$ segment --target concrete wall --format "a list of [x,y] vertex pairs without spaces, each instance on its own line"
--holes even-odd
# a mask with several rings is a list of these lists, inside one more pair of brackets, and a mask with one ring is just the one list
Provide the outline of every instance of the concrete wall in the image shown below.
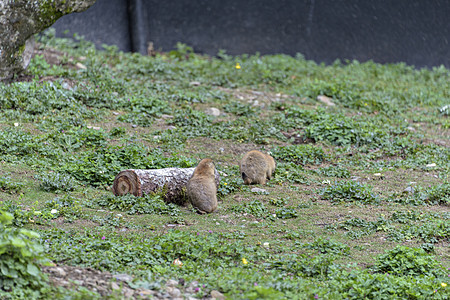
[[97,44],[117,44],[122,51],[137,51],[145,53],[148,41],[152,41],[156,49],[171,50],[178,41],[193,47],[196,52],[214,55],[222,48],[232,55],[258,52],[262,54],[283,53],[293,55],[301,52],[306,58],[320,62],[331,63],[337,58],[363,61],[372,60],[382,63],[404,62],[419,67],[444,65],[450,68],[450,0],[379,0],[375,1],[355,0],[176,0],[168,1],[144,0],[98,0],[95,5],[83,13],[64,16],[54,26],[59,34],[65,29],[79,33]]

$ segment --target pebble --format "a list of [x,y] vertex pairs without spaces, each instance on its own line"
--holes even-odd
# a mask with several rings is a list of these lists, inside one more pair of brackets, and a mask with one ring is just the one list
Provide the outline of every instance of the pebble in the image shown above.
[[216,290],[212,290],[211,292],[211,296],[213,299],[220,300],[224,300],[225,298],[225,296],[220,292]]
[[172,288],[172,290],[167,292],[170,293],[168,294],[174,298],[179,298],[181,295],[181,291],[177,288]]
[[205,109],[205,114],[210,115],[216,117],[220,116],[221,113],[219,109],[212,107]]
[[113,275],[113,278],[117,279],[119,281],[132,281],[133,277],[127,274],[117,274]]
[[430,163],[432,164],[427,164],[426,167],[431,168],[431,167],[435,167],[438,166],[434,163]]
[[258,188],[254,187],[256,188],[252,188],[251,191],[251,192],[256,193],[266,193],[268,192],[264,189]]
[[114,282],[111,282],[111,288],[114,290],[119,290],[120,288],[118,284]]
[[413,193],[414,192],[414,188],[411,186],[409,186],[403,190],[405,191],[403,192],[408,193]]
[[166,286],[168,286],[172,287],[178,285],[178,281],[171,279],[170,279],[166,282]]
[[317,95],[317,100],[327,105],[328,106],[334,106],[336,105],[332,102],[332,98],[328,97],[324,95],[319,95],[318,97]]
[[55,275],[56,274],[61,277],[64,277],[68,274],[64,271],[65,270],[59,267],[58,267],[54,268]]

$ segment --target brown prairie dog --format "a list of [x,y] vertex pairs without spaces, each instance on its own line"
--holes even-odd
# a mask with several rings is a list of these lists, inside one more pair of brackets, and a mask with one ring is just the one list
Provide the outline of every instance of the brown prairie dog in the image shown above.
[[187,194],[190,201],[193,206],[201,213],[210,213],[216,210],[218,205],[217,198],[217,189],[215,181],[215,165],[211,159],[202,159],[199,163],[195,169],[194,172],[187,185]]
[[257,150],[253,150],[246,153],[243,157],[240,163],[240,172],[244,181],[244,184],[248,185],[251,184],[260,184],[264,185],[266,182],[266,180],[270,180],[274,171],[276,166],[275,161],[272,156]]

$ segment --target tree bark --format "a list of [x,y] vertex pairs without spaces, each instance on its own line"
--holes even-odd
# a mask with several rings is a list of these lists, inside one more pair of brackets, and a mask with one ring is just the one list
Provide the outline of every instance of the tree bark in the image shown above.
[[28,65],[30,58],[30,52],[34,46],[31,42],[25,43],[35,34],[50,26],[59,18],[64,15],[75,12],[80,12],[85,10],[95,3],[96,0],[41,0],[37,1],[25,0],[0,0],[0,80],[11,78],[15,74],[22,72]]
[[[183,205],[187,203],[186,190],[186,186],[193,173],[196,168],[166,168],[164,169],[156,169],[148,170],[132,169],[121,171],[114,179],[112,190],[115,196],[121,196],[130,193],[136,196],[142,196],[146,194],[164,192],[164,201]],[[216,169],[215,178],[216,186],[219,186],[220,180],[219,174]]]

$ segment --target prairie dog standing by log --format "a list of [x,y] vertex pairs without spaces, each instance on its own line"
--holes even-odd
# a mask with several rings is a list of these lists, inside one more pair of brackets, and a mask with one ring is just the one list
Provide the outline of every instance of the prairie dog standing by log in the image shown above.
[[198,209],[199,213],[210,213],[216,210],[218,205],[217,198],[217,188],[215,180],[215,165],[211,159],[202,159],[199,163],[195,169],[194,172],[187,185],[187,194],[190,201],[193,206]]
[[266,180],[270,180],[273,173],[275,169],[275,161],[272,156],[257,150],[253,150],[246,153],[243,157],[240,163],[240,172],[245,185],[256,184],[260,184],[264,185],[266,182]]

